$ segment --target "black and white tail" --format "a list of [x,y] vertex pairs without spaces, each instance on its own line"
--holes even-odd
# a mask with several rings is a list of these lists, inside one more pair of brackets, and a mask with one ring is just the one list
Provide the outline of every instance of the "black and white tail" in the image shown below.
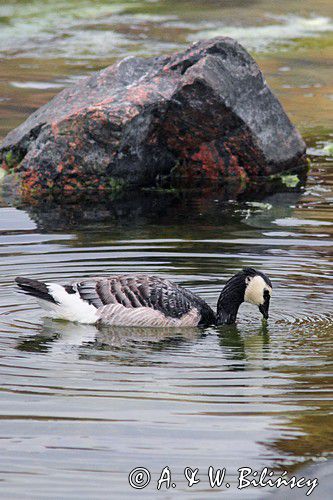
[[57,304],[55,299],[49,291],[47,284],[43,282],[33,279],[22,277],[16,277],[15,280],[17,284],[20,288],[25,294],[33,296],[41,300],[53,303],[53,304]]
[[33,279],[21,277],[17,277],[15,280],[20,289],[26,294],[35,297],[42,308],[46,310],[49,316],[54,318],[91,324],[95,323],[98,318],[96,314],[97,308],[82,299],[77,291],[71,287],[67,287],[56,283],[46,283]]

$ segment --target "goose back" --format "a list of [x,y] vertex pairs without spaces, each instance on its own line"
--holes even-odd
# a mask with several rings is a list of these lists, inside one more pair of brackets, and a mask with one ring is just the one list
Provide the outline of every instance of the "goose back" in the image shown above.
[[137,325],[144,326],[205,326],[215,322],[215,314],[208,304],[194,293],[166,279],[155,276],[151,276],[143,275],[119,275],[91,278],[72,282],[64,286],[68,294],[78,294],[82,300],[94,306],[97,310],[99,321],[106,324],[133,326]]

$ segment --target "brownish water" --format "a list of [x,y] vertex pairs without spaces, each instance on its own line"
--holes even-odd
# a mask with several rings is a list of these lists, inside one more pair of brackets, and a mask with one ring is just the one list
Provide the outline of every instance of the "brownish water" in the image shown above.
[[[8,2],[0,7],[0,133],[1,137],[64,86],[128,54],[152,55],[174,50],[199,37],[225,33],[237,37],[255,55],[270,84],[307,141],[312,161],[307,185],[296,192],[282,193],[249,202],[196,200],[173,209],[105,209],[102,215],[91,209],[82,215],[46,210],[42,212],[5,205],[0,209],[0,388],[0,460],[1,498],[149,498],[157,495],[156,482],[162,467],[169,465],[176,488],[159,492],[163,498],[206,497],[210,490],[207,479],[208,466],[226,467],[230,489],[222,488],[226,498],[262,498],[270,491],[237,490],[237,469],[242,466],[294,471],[303,462],[325,460],[332,451],[332,234],[333,230],[332,203],[333,169],[327,146],[332,142],[332,28],[327,1],[216,1],[95,2],[89,1]],[[274,287],[270,321],[263,326],[256,310],[243,305],[237,326],[188,331],[106,330],[43,319],[37,305],[14,292],[13,276],[26,275],[53,280],[117,272],[147,272],[166,276],[198,292],[214,307],[223,282],[237,270],[249,265],[269,273]],[[138,465],[151,469],[152,481],[141,493],[128,485],[127,474]],[[184,466],[199,467],[201,483],[188,489],[183,473]]]

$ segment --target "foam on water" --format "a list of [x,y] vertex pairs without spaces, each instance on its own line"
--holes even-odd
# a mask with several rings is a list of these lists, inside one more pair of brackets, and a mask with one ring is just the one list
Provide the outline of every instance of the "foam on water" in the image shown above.
[[274,45],[280,47],[299,39],[311,37],[315,37],[323,33],[333,32],[333,24],[331,18],[322,16],[304,17],[293,15],[285,16],[267,16],[267,24],[256,26],[236,26],[224,25],[222,21],[220,26],[205,30],[190,36],[190,40],[196,40],[204,38],[209,38],[217,36],[229,36],[236,39],[245,46],[248,50],[259,51],[272,50]]

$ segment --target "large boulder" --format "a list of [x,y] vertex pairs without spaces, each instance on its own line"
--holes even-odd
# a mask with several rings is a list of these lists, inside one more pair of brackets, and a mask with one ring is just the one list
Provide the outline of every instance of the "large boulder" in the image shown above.
[[242,46],[233,39],[221,37],[194,44],[184,52],[165,57],[149,58],[129,57],[66,89],[34,113],[21,125],[6,136],[0,150],[3,168],[14,172],[24,190],[33,193],[95,189],[119,191],[125,187],[198,186],[225,183],[230,177],[246,180],[297,168],[305,162],[305,144],[267,84],[257,64]]

